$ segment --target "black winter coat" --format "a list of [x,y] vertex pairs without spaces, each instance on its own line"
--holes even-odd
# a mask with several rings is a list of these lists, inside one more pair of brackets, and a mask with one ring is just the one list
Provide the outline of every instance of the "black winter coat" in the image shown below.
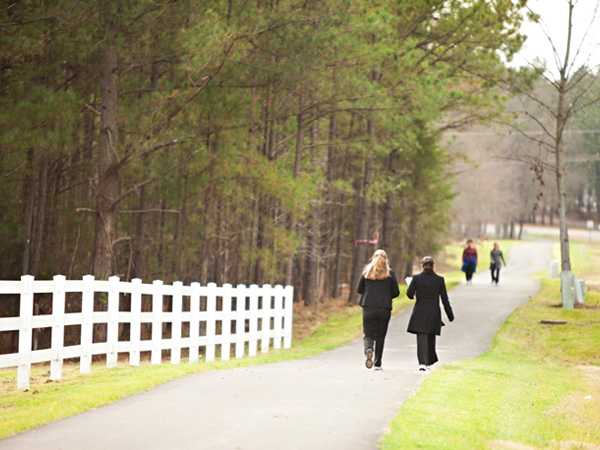
[[358,285],[357,292],[362,295],[360,304],[363,308],[376,309],[381,309],[392,310],[392,300],[400,295],[399,288],[397,279],[394,272],[390,271],[390,277],[380,280],[367,279],[362,275]]
[[440,300],[441,299],[447,316],[450,321],[454,321],[454,315],[447,294],[444,278],[431,271],[427,270],[413,277],[407,291],[408,298],[414,299],[416,294],[416,301],[408,326],[408,332],[416,334],[421,333],[440,335],[442,326],[444,325],[441,319]]

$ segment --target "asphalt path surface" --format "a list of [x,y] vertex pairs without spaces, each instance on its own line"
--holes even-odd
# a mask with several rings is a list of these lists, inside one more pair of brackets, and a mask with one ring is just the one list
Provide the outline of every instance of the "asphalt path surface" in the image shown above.
[[[0,449],[21,450],[107,450],[132,449],[155,450],[219,449],[230,450],[289,450],[293,449],[360,450],[375,449],[388,424],[404,401],[415,392],[425,376],[417,371],[415,336],[405,333],[410,309],[391,320],[381,372],[364,368],[361,340],[309,359],[197,374],[167,383],[152,390],[82,414],[0,441]],[[439,365],[480,354],[486,350],[499,327],[514,308],[528,300],[539,288],[532,274],[546,268],[551,255],[551,244],[544,242],[526,242],[511,249],[507,268],[502,271],[500,287],[491,286],[487,269],[482,267],[472,286],[460,285],[449,293],[457,320],[444,327],[438,342]]]

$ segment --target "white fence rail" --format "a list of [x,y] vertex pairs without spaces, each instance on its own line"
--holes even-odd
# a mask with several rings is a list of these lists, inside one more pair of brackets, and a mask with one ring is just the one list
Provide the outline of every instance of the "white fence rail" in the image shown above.
[[[139,278],[125,283],[111,276],[108,281],[96,280],[89,274],[81,280],[67,280],[61,275],[54,276],[52,281],[39,281],[26,274],[20,281],[0,281],[0,294],[16,294],[20,296],[19,316],[0,318],[0,331],[18,331],[18,353],[0,355],[0,368],[17,367],[17,388],[23,390],[29,389],[31,363],[50,362],[50,380],[61,379],[63,359],[79,357],[81,373],[91,372],[92,355],[106,355],[107,367],[116,367],[118,353],[129,353],[129,365],[140,365],[140,352],[149,352],[152,365],[162,363],[162,350],[170,350],[170,362],[180,364],[182,349],[189,348],[189,363],[198,362],[200,347],[204,347],[205,361],[213,361],[216,356],[216,346],[220,345],[220,359],[227,360],[230,356],[230,347],[234,347],[234,358],[256,355],[260,345],[260,352],[267,352],[272,344],[274,349],[291,347],[293,290],[291,286],[226,285],[220,286],[210,282],[206,287],[194,282],[185,287],[180,281],[166,286],[161,280],[145,285]],[[50,349],[32,350],[33,329],[51,327]],[[34,294],[52,294],[52,314],[34,315]],[[65,312],[65,297],[66,293],[81,293],[81,312]],[[80,325],[80,344],[64,346],[65,326]],[[107,293],[107,311],[94,311],[94,293]],[[106,342],[93,342],[94,324],[106,324]],[[130,295],[130,311],[119,311],[120,294]],[[119,327],[121,323],[129,324],[129,340],[119,340]],[[142,296],[151,296],[152,312],[142,312]],[[151,339],[141,340],[141,326],[151,324]],[[163,311],[163,296],[172,296],[172,311]],[[163,327],[164,323],[171,324],[171,337],[163,338]],[[189,337],[182,337],[182,323],[189,327]],[[189,311],[183,311],[184,299],[189,305]],[[200,324],[206,333],[200,335]]]

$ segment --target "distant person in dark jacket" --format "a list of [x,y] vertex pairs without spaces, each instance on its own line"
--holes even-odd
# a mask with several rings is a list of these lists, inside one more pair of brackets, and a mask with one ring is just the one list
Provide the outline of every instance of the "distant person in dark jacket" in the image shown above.
[[434,273],[434,262],[432,257],[425,257],[422,261],[423,272],[413,277],[407,291],[408,298],[416,300],[408,326],[408,332],[417,335],[417,354],[420,371],[425,371],[438,360],[436,352],[436,336],[440,335],[443,324],[441,319],[440,300],[442,301],[446,315],[451,322],[455,318],[447,294],[444,278]]
[[506,266],[506,263],[504,258],[503,253],[500,249],[499,245],[496,241],[493,245],[493,248],[490,253],[490,269],[492,281],[492,284],[498,285],[499,282],[500,270],[503,265]]
[[463,252],[462,259],[463,264],[461,269],[465,274],[467,284],[471,284],[473,275],[476,271],[478,255],[473,240],[469,239]]
[[387,253],[380,249],[375,251],[370,261],[365,267],[358,285],[357,291],[361,296],[360,304],[363,309],[363,321],[364,347],[366,359],[365,365],[369,369],[375,366],[375,370],[381,370],[383,350],[392,308],[392,300],[399,296],[399,286],[395,275],[390,269]]

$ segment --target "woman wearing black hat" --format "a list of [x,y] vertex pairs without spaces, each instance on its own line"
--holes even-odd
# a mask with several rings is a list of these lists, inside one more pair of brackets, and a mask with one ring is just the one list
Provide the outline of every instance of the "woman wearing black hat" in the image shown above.
[[390,269],[386,252],[380,249],[375,251],[370,261],[365,267],[358,286],[357,292],[362,295],[360,303],[363,309],[364,348],[366,357],[366,367],[369,369],[375,366],[375,370],[381,370],[384,344],[392,308],[392,300],[400,294],[397,280],[394,274]]
[[420,371],[425,371],[438,360],[435,347],[436,336],[440,336],[442,323],[439,300],[441,299],[448,318],[452,323],[454,316],[447,294],[444,278],[434,273],[434,262],[432,257],[425,257],[422,261],[423,272],[413,277],[407,291],[408,298],[414,299],[416,294],[416,302],[408,326],[408,332],[417,335],[417,353]]

